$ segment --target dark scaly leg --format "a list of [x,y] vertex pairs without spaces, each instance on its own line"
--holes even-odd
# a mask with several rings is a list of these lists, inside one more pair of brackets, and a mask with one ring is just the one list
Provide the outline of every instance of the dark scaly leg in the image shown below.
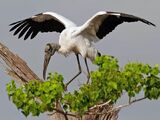
[[86,57],[85,59],[85,63],[87,70],[87,85],[89,83],[90,75],[89,69]]
[[78,54],[76,54],[77,61],[78,65],[79,72],[68,82],[66,83],[65,88],[66,90],[67,88],[67,87],[74,79],[80,75],[82,71],[80,63]]

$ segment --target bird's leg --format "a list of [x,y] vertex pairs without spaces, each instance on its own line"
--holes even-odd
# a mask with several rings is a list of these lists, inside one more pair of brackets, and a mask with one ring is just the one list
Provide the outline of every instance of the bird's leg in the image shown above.
[[87,85],[89,83],[90,75],[89,69],[86,57],[85,59],[85,63],[87,70]]
[[78,76],[80,75],[82,71],[80,63],[78,54],[76,54],[77,61],[78,65],[79,72],[68,82],[66,83],[65,88],[67,91],[67,86]]

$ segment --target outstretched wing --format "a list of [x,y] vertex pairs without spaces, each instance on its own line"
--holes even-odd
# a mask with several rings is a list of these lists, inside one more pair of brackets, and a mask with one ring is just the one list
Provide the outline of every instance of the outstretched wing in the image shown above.
[[97,13],[92,17],[87,21],[87,22],[82,25],[80,32],[85,35],[88,35],[89,37],[100,38],[98,39],[90,39],[93,40],[95,42],[96,42],[101,39],[105,36],[111,32],[120,24],[124,22],[135,22],[140,21],[146,24],[154,26],[156,25],[142,18],[135,16],[123,13],[115,12],[108,12],[102,11]]
[[44,12],[46,13],[41,13],[33,16],[29,18],[28,18],[11,24],[9,25],[13,27],[9,30],[11,31],[15,30],[14,34],[12,35],[17,35],[19,32],[18,38],[21,38],[24,34],[24,40],[25,40],[30,36],[31,40],[32,39],[40,32],[54,32],[52,31],[58,32],[62,32],[65,28],[73,26],[75,26],[75,24],[66,18],[56,13],[50,12]]

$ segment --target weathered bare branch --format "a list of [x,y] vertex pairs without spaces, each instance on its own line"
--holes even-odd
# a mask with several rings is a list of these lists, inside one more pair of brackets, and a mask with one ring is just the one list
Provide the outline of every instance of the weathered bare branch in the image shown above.
[[37,80],[41,81],[39,77],[28,67],[25,61],[20,58],[20,57],[9,50],[6,46],[1,43],[0,44],[0,58],[4,61],[6,65],[4,65],[4,66],[6,70],[7,74],[16,80],[16,81],[25,83],[29,81],[30,80]]

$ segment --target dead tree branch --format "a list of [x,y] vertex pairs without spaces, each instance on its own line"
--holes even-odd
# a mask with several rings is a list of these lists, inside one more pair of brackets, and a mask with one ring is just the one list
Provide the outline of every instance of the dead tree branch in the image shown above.
[[26,83],[27,82],[30,80],[37,80],[41,81],[39,77],[28,67],[26,62],[20,58],[20,57],[9,50],[6,46],[1,43],[0,44],[0,57],[6,65],[2,65],[5,67],[7,74],[16,80],[20,82]]

